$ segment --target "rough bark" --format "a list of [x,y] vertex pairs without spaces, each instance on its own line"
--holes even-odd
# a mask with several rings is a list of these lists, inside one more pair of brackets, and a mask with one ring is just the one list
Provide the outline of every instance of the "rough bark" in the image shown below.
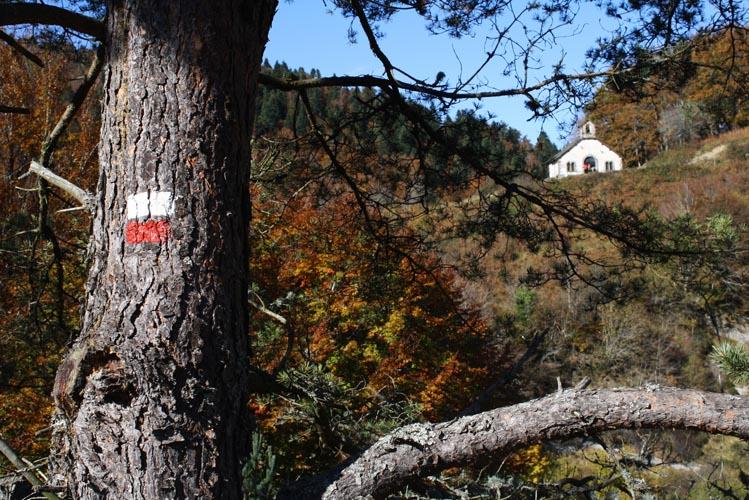
[[[250,135],[257,73],[276,2],[271,0],[209,2],[198,0],[113,0],[108,4],[99,180],[90,249],[91,269],[87,285],[82,331],[58,371],[54,391],[56,407],[52,465],[55,483],[66,485],[72,498],[240,498],[240,468],[249,445],[247,309]],[[134,220],[127,200],[138,194],[160,200],[163,220],[143,220],[157,212],[151,204]],[[126,229],[132,221],[160,228],[156,239],[135,239]]]
[[473,462],[483,457],[499,454],[537,442],[578,436],[607,430],[633,428],[690,429],[749,438],[749,399],[730,395],[669,388],[652,387],[643,389],[571,390],[524,403],[438,424],[417,424],[404,427],[381,439],[335,477],[324,477],[317,481],[288,488],[281,498],[355,499],[371,495],[378,498],[402,485],[410,478]]

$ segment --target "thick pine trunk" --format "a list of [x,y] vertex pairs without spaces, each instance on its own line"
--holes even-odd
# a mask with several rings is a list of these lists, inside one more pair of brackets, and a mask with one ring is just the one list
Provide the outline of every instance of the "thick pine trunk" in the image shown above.
[[104,96],[97,209],[92,228],[91,262],[82,331],[60,368],[55,385],[56,415],[53,457],[56,480],[67,484],[73,498],[155,499],[160,498],[240,498],[240,466],[247,453],[249,424],[246,408],[247,385],[248,187],[250,135],[257,73],[276,2],[272,0],[219,1],[195,0],[112,0],[108,9],[107,60],[103,74]]

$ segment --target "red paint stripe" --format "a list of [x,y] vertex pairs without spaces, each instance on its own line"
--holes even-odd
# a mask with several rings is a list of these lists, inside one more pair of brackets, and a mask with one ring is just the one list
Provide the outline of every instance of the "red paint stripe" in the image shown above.
[[168,220],[147,220],[142,222],[134,221],[129,221],[126,226],[125,231],[125,239],[128,244],[153,243],[163,243],[168,240],[170,233],[170,226]]

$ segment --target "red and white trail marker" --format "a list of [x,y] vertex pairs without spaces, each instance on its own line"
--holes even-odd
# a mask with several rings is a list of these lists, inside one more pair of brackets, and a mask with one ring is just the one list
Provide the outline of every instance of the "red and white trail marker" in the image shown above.
[[155,243],[163,243],[169,239],[171,229],[169,219],[174,213],[173,193],[165,191],[148,191],[128,196],[126,206],[127,222],[125,230],[125,239],[128,244]]

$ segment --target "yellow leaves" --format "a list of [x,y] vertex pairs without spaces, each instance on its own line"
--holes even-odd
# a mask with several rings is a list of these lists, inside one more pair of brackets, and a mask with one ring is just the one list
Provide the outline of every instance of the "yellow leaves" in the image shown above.
[[536,483],[540,482],[551,463],[549,456],[544,452],[541,444],[535,444],[513,454],[507,462],[508,466],[514,471],[521,474],[531,482]]
[[343,354],[351,355],[355,353],[359,348],[359,343],[353,340],[348,342],[342,350]]
[[414,318],[421,318],[425,316],[425,313],[422,308],[418,306],[415,306],[410,309],[410,316]]
[[[321,204],[309,199],[294,199],[283,214],[284,219],[276,222],[266,240],[273,242],[258,247],[252,263],[255,279],[266,304],[282,298],[291,290],[296,298],[287,304],[286,316],[292,318],[296,343],[291,367],[302,362],[301,353],[350,385],[366,387],[374,394],[383,391],[399,394],[423,405],[426,416],[435,418],[448,415],[468,404],[487,377],[485,343],[480,340],[487,330],[476,310],[462,310],[466,323],[455,313],[461,302],[452,274],[440,268],[438,259],[415,251],[410,260],[392,252],[373,253],[378,244],[362,225],[344,196]],[[274,206],[264,206],[254,214],[265,217]],[[416,271],[415,267],[434,270],[430,272]],[[256,203],[265,197],[255,196]]]
[[483,386],[488,371],[482,367],[478,368],[470,366],[466,362],[461,360],[459,354],[453,354],[442,364],[440,372],[426,387],[419,396],[424,407],[425,413],[430,419],[440,419],[449,415],[453,415],[469,404],[472,399],[474,391]]
[[382,339],[389,345],[393,344],[398,338],[406,325],[406,321],[404,311],[397,309],[392,311],[387,321],[383,325],[373,328],[367,337],[374,339]]
[[0,392],[0,435],[6,437],[14,449],[27,458],[36,458],[46,454],[47,441],[36,436],[37,433],[48,426],[52,410],[52,402],[46,393],[30,387],[26,387],[16,390],[9,390],[5,392]]
[[369,364],[376,364],[382,361],[383,357],[380,351],[375,344],[370,343],[365,346],[363,353],[363,357],[365,361]]

